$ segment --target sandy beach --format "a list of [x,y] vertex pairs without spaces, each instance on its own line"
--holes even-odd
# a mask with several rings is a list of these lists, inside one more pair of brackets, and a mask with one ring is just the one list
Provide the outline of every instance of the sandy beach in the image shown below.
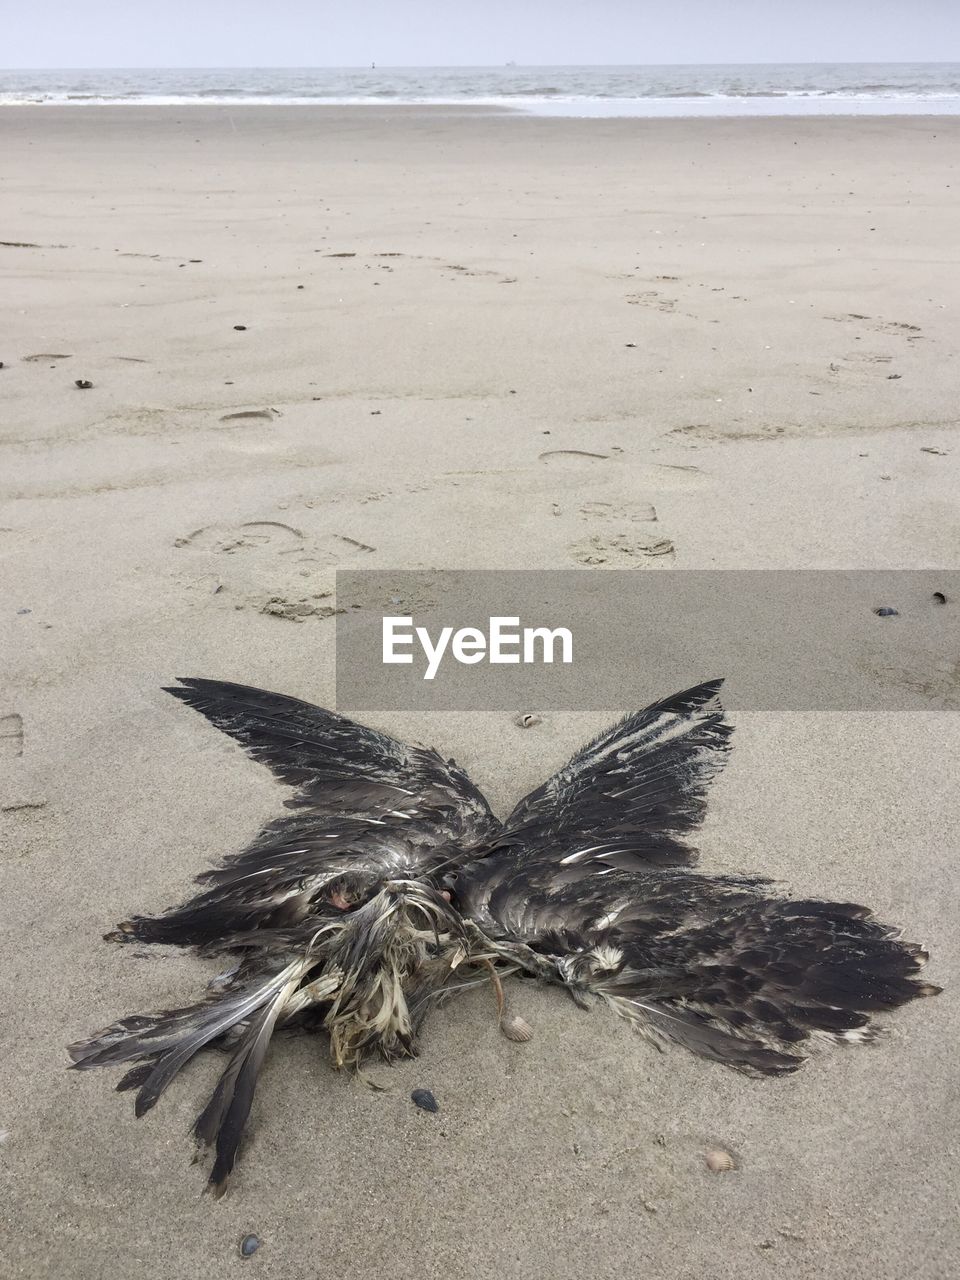
[[[562,120],[474,110],[211,107],[6,108],[1,115],[0,258],[5,302],[0,330],[0,992],[0,1272],[9,1277],[219,1279],[246,1265],[263,1277],[603,1279],[632,1275],[940,1280],[960,1267],[956,998],[960,719],[939,707],[960,685],[958,669],[911,715],[739,714],[731,763],[716,785],[701,845],[706,866],[766,873],[798,894],[865,902],[932,950],[931,977],[945,993],[901,1010],[870,1048],[823,1051],[789,1080],[749,1080],[678,1051],[660,1055],[611,1018],[578,1011],[561,992],[522,988],[517,1004],[537,1033],[529,1046],[498,1037],[489,991],[471,992],[431,1024],[420,1059],[377,1071],[384,1093],[332,1073],[316,1039],[278,1036],[256,1097],[253,1134],[229,1196],[205,1199],[187,1132],[219,1068],[214,1056],[198,1062],[142,1121],[109,1073],[68,1073],[64,1046],[125,1013],[189,1003],[216,969],[187,954],[137,957],[100,939],[120,918],[179,902],[197,872],[244,845],[285,796],[263,768],[160,691],[177,674],[238,680],[333,704],[336,568],[664,568],[637,548],[633,512],[653,502],[674,568],[960,568],[959,119]],[[379,727],[457,756],[501,813],[625,707],[550,716],[527,732],[502,713],[383,715]],[[736,1152],[737,1171],[713,1176],[702,1158],[716,1144]],[[440,1113],[417,1112],[409,1092],[433,1089]],[[236,1252],[245,1231],[264,1241],[249,1263]]]

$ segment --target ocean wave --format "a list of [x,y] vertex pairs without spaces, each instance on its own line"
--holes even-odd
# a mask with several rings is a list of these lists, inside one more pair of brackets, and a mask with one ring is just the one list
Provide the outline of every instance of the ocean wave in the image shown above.
[[954,113],[960,100],[960,64],[883,64],[807,66],[397,68],[311,69],[218,69],[98,71],[0,72],[0,105],[138,106],[243,105],[402,106],[486,107],[544,114],[611,115],[886,113]]
[[882,95],[855,91],[754,91],[733,93],[664,91],[634,95],[597,93],[591,94],[570,94],[557,88],[520,91],[489,95],[459,95],[435,96],[408,94],[386,89],[363,95],[290,94],[236,90],[210,90],[179,94],[137,93],[40,93],[0,91],[0,105],[252,105],[372,105],[383,104],[449,106],[524,104],[543,102],[634,104],[665,102],[717,103],[758,102],[851,102],[883,104],[911,103],[935,105],[960,101],[960,90],[948,93],[901,92]]

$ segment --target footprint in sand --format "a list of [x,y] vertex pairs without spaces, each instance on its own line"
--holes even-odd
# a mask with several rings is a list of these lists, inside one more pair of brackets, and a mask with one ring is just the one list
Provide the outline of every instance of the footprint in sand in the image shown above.
[[669,313],[675,312],[677,303],[675,299],[665,297],[656,289],[642,292],[626,295],[626,302],[630,305],[637,305],[654,308],[662,312]]
[[343,534],[328,534],[312,541],[300,530],[283,522],[271,521],[250,521],[234,526],[212,525],[203,527],[184,537],[177,538],[174,543],[176,547],[228,555],[240,553],[257,553],[311,560],[323,558],[333,565],[359,553],[365,555],[375,551],[375,547]]
[[271,616],[299,623],[305,622],[309,619],[326,619],[345,612],[343,608],[338,608],[332,603],[333,595],[332,591],[323,591],[310,595],[304,595],[297,598],[284,595],[274,595],[259,603],[259,612]]
[[[326,534],[314,540],[292,525],[276,521],[250,521],[235,525],[209,525],[175,541],[175,547],[196,553],[201,572],[192,571],[181,584],[200,603],[215,601],[217,607],[252,608],[271,615],[294,620],[329,617],[333,608],[316,602],[324,600],[329,572],[337,567],[353,564],[375,551],[375,547],[343,534]],[[216,556],[216,567],[210,560]]]
[[220,422],[256,421],[271,421],[276,417],[281,416],[280,411],[274,408],[240,411],[229,413],[220,417]]
[[911,342],[923,340],[922,327],[912,323],[881,320],[862,313],[828,314],[824,319],[840,323],[851,321],[862,324],[879,333],[904,337]]
[[891,355],[869,352],[849,352],[831,361],[828,367],[830,378],[838,382],[854,381],[859,384],[867,384],[886,373],[885,369],[875,367],[892,364],[893,359]]
[[7,758],[18,758],[23,755],[24,743],[24,730],[22,717],[17,713],[8,713],[0,716],[0,757]]
[[609,535],[594,534],[569,546],[569,554],[577,563],[589,566],[634,567],[645,559],[653,559],[674,555],[674,546],[670,539],[639,535],[635,533],[617,533]]
[[923,340],[923,335],[920,326],[902,322],[884,322],[873,326],[878,332],[905,337],[908,342],[914,342]]
[[654,522],[658,519],[656,508],[651,503],[616,503],[598,500],[585,502],[580,507],[580,515],[587,520],[607,520],[628,521],[633,523]]
[[884,684],[898,686],[922,698],[935,708],[957,710],[960,706],[960,661],[948,659],[936,664],[933,669],[908,669],[879,663],[863,662],[864,669]]
[[456,276],[471,277],[485,277],[497,279],[499,283],[517,283],[517,277],[508,276],[495,270],[446,263],[441,265],[441,270],[453,272]]
[[23,531],[10,526],[0,526],[0,557],[17,549],[23,540],[24,536]]
[[572,449],[556,449],[543,452],[538,455],[539,461],[549,466],[570,469],[579,469],[586,465],[593,465],[600,462],[610,460],[611,454]]
[[178,547],[223,554],[265,550],[278,554],[288,554],[304,548],[305,535],[294,527],[280,522],[268,521],[251,521],[235,526],[212,525],[199,528],[188,535],[175,540],[174,545]]
[[693,464],[656,464],[629,468],[629,480],[633,487],[654,493],[661,492],[685,492],[698,491],[709,487],[711,483],[709,476],[699,467]]

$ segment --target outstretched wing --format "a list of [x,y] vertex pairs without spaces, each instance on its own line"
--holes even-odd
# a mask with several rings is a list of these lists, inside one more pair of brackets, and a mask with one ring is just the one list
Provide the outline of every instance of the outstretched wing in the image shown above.
[[470,850],[495,833],[499,827],[481,793],[458,766],[430,749],[406,745],[384,734],[297,699],[241,685],[205,679],[185,678],[168,690],[242,744],[249,754],[298,791],[284,805],[293,812],[267,825],[248,848],[197,878],[211,888],[178,908],[157,918],[136,917],[120,926],[120,937],[185,945],[209,943],[262,927],[290,927],[306,917],[335,885],[344,884],[343,894],[349,894],[349,878],[418,877],[470,856]]
[[659,879],[651,871],[691,866],[697,856],[683,838],[703,820],[707,785],[723,763],[732,732],[716,696],[723,681],[705,683],[654,704],[630,716],[583,747],[562,769],[520,802],[493,840],[491,852],[456,871],[456,894],[461,909],[494,935],[528,941],[561,927],[591,933],[591,921],[609,929],[611,912],[636,912]]
[[797,1047],[814,1032],[845,1040],[870,1038],[870,1015],[940,990],[916,978],[927,958],[922,946],[898,941],[897,931],[872,919],[870,912],[858,904],[779,900],[765,895],[761,878],[705,875],[693,869],[694,854],[682,840],[703,817],[706,787],[723,760],[731,731],[717,700],[719,681],[692,688],[631,716],[578,752],[566,767],[521,802],[494,841],[493,853],[457,870],[457,905],[497,942],[504,957],[567,988],[579,1003],[600,999],[658,1043],[667,1039],[744,1072],[778,1075],[795,1070],[804,1060]]

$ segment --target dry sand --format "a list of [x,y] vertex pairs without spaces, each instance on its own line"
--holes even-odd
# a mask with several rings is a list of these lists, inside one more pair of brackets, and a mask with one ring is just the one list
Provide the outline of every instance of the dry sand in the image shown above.
[[[260,1084],[247,1156],[225,1201],[203,1200],[186,1133],[218,1064],[200,1063],[139,1123],[107,1074],[68,1074],[63,1046],[124,1012],[191,1000],[206,968],[191,956],[134,957],[99,940],[117,918],[177,901],[197,871],[246,841],[282,798],[266,772],[158,690],[180,672],[237,679],[331,702],[334,620],[321,615],[336,566],[565,567],[605,546],[606,564],[648,566],[625,551],[631,504],[654,502],[677,567],[957,566],[960,547],[958,404],[958,120],[561,121],[462,111],[215,108],[4,110],[0,219],[4,284],[0,429],[2,1001],[0,1111],[4,1276],[218,1278],[245,1266],[264,1277],[622,1277],[946,1277],[958,1266],[956,988],[902,1011],[872,1049],[825,1052],[789,1081],[753,1082],[676,1052],[662,1057],[620,1025],[529,987],[517,999],[538,1035],[528,1047],[497,1037],[489,992],[471,993],[430,1027],[421,1059],[384,1071],[393,1089],[378,1095],[327,1070],[318,1042],[281,1037]],[[744,715],[703,839],[707,865],[764,870],[798,892],[864,900],[932,947],[934,981],[956,975],[960,720],[932,709],[907,716]],[[385,716],[382,727],[453,751],[503,809],[609,716],[560,716],[524,733],[502,715],[426,716]],[[709,1174],[702,1154],[717,1143],[739,1154],[736,1173]],[[442,1111],[427,1117],[408,1102],[413,1086],[433,1088]],[[241,1263],[235,1245],[246,1230],[264,1239],[256,1259]],[[299,624],[275,613],[305,601],[320,610]]]

